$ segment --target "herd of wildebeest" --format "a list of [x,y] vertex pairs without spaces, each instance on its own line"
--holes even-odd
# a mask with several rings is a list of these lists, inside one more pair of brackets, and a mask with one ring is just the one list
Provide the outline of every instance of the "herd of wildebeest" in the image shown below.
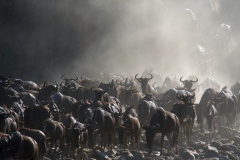
[[[106,150],[112,150],[114,146],[120,146],[124,149],[140,151],[139,143],[145,143],[147,149],[150,155],[154,150],[153,145],[155,140],[160,137],[160,155],[163,148],[178,154],[179,147],[182,143],[191,144],[193,135],[193,127],[201,132],[205,132],[210,142],[214,140],[216,134],[220,132],[220,128],[223,124],[231,131],[233,129],[237,119],[239,110],[238,99],[240,95],[240,83],[238,82],[229,87],[225,86],[221,87],[217,80],[208,77],[200,82],[197,77],[193,76],[186,78],[172,78],[168,76],[161,82],[161,77],[149,71],[146,71],[141,75],[130,76],[125,74],[108,74],[108,77],[104,74],[98,79],[89,78],[85,76],[77,76],[72,78],[62,75],[62,83],[50,83],[46,81],[41,84],[37,84],[32,81],[26,81],[12,77],[0,76],[0,159],[44,159],[57,152],[60,158],[84,159],[84,152],[98,147],[103,152]],[[164,144],[164,137],[167,137],[169,144],[167,148]],[[155,82],[160,85],[149,85]]]

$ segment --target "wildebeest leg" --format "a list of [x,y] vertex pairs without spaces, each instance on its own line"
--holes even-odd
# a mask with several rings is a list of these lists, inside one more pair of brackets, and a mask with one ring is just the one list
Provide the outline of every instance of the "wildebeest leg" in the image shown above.
[[181,124],[180,129],[180,141],[182,145],[183,137],[183,126]]
[[131,142],[132,152],[134,149],[134,136],[135,135],[131,134]]
[[[102,132],[100,138],[101,136],[101,151],[104,151],[105,149],[106,144],[105,139],[105,134],[103,133]],[[104,143],[104,149],[103,146],[103,141]]]
[[160,149],[160,155],[162,155],[163,143],[163,142],[165,135],[163,132],[161,136]]
[[139,152],[139,136],[140,136],[139,132],[135,134],[135,143],[137,143],[137,146]]
[[218,132],[220,132],[221,124],[221,120],[219,115],[218,118],[218,125],[219,129],[218,127]]
[[128,139],[126,133],[124,133],[124,151],[126,150],[127,142],[128,144],[127,139]]
[[112,142],[113,132],[111,131],[109,131],[107,135],[108,137],[108,148],[111,149],[112,149]]
[[170,133],[166,134],[166,135],[169,142],[169,148],[170,146],[169,151],[172,151],[172,145],[173,147],[172,139],[171,138],[173,134],[171,133]]
[[189,126],[190,128],[189,124],[186,124],[185,127],[185,141],[187,144],[188,146],[189,144]]

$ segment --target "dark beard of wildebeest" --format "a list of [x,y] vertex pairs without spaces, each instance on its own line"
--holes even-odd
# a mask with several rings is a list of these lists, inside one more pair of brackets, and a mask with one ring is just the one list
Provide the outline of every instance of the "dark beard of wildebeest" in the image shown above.
[[[198,82],[198,80],[197,76],[195,81],[191,80],[185,80],[183,81],[181,76],[180,80],[183,84],[184,85],[183,88],[184,89],[190,92],[192,92],[192,87],[194,83]],[[195,90],[194,88],[193,92]]]
[[238,100],[236,96],[228,92],[227,91],[225,86],[220,93],[218,93],[215,99],[216,106],[219,114],[219,130],[220,128],[220,116],[221,116],[225,115],[226,119],[226,123],[229,129],[233,130],[233,124],[235,123],[237,111],[237,104]]
[[204,115],[204,111],[205,105],[209,99],[215,100],[215,99],[219,92],[218,92],[211,88],[209,88],[205,90],[200,100],[199,104],[195,106],[197,117],[197,122],[200,126],[201,131],[203,134],[204,130],[203,127]]
[[193,96],[183,95],[179,96],[178,93],[176,97],[179,101],[180,99],[180,103],[178,103],[174,104],[172,109],[171,112],[172,113],[173,113],[178,117],[180,124],[180,129],[181,137],[180,135],[181,144],[183,141],[183,137],[185,137],[185,139],[188,145],[190,144],[190,141],[192,137],[192,130],[194,125],[194,121],[196,116],[196,112],[191,101],[194,98],[195,94]]
[[137,110],[138,114],[138,116],[140,123],[145,122],[150,122],[151,118],[155,112],[157,108],[157,106],[152,99],[152,95],[148,94],[146,94],[146,96],[141,100],[139,105],[138,106]]
[[14,111],[8,111],[8,113],[4,112],[1,112],[0,115],[0,132],[8,134],[12,134],[13,132],[17,131],[17,129],[18,127],[16,122],[13,116],[12,117],[12,112]]
[[209,133],[209,139],[210,143],[212,140],[212,136],[213,138],[216,130],[217,121],[218,113],[218,112],[214,105],[215,104],[213,100],[212,99],[208,99],[210,100],[207,100],[206,104],[204,104],[204,116],[207,121]]
[[[112,147],[112,139],[114,131],[115,121],[115,120],[114,116],[110,113],[104,110],[100,107],[99,107],[94,110],[94,111],[92,120],[89,125],[88,127],[89,135],[89,143],[90,147],[92,147],[94,146],[94,142],[93,133],[97,131],[100,133],[101,141],[101,150],[104,150],[106,146],[106,142],[108,142],[108,148]],[[107,140],[105,140],[105,138],[107,135]],[[103,145],[103,141],[104,143],[104,148]]]
[[162,156],[163,141],[165,136],[167,136],[168,139],[170,144],[170,151],[174,148],[175,148],[177,153],[178,151],[178,144],[179,132],[180,124],[179,120],[176,115],[167,111],[166,111],[161,107],[157,109],[150,122],[149,126],[143,126],[143,123],[141,123],[141,127],[145,130],[146,140],[147,146],[149,149],[150,154],[152,151],[153,145],[153,141],[155,137],[156,133],[162,133],[161,137],[160,148],[161,146],[160,152],[162,153],[160,153]]
[[51,149],[53,148],[53,144],[55,148],[55,152],[57,149],[57,141],[59,141],[59,148],[62,152],[63,155],[64,147],[64,138],[66,134],[66,129],[64,125],[60,122],[55,121],[51,119],[46,119],[42,124],[41,129],[47,137],[49,137],[50,138],[46,141],[50,142],[50,149],[48,153],[50,156],[51,154]]
[[144,78],[140,77],[142,78],[137,78],[138,74],[134,76],[136,77],[135,78],[141,85],[142,93],[146,95],[147,94],[149,93],[155,96],[157,96],[157,94],[155,90],[149,83],[149,81],[154,77],[150,74],[151,77],[149,78]]
[[[71,136],[72,142],[72,150],[73,148],[74,160],[75,158],[78,150],[83,151],[83,148],[87,146],[88,138],[88,131],[86,125],[83,124],[79,122],[76,122],[72,127],[71,129],[72,133],[72,138]],[[80,153],[82,158],[83,158],[83,152]],[[81,149],[80,147],[81,144]]]
[[43,156],[47,153],[46,138],[45,134],[42,131],[34,129],[24,128],[20,128],[19,131],[21,134],[32,138],[38,143],[38,148],[39,158],[43,158]]
[[7,148],[9,148],[9,150],[8,152],[14,157],[12,158],[28,159],[37,160],[38,158],[38,143],[33,139],[27,136],[23,135],[22,135],[18,132],[14,132],[9,141],[8,140]]

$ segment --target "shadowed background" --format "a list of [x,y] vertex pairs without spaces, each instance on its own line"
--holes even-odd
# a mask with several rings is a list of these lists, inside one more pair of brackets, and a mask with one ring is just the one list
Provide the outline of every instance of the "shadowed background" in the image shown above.
[[[96,76],[101,72],[126,73],[134,75],[138,73],[142,73],[145,68],[152,67],[155,73],[165,76],[187,76],[192,74],[198,76],[202,80],[208,76],[214,77],[218,79],[223,83],[233,83],[240,79],[239,66],[239,44],[240,34],[239,30],[240,14],[239,6],[240,2],[237,0],[184,0],[153,0],[149,1],[139,0],[92,0],[88,1],[84,0],[0,0],[0,74],[28,80],[33,80],[37,82],[42,82],[46,80],[53,81],[59,80],[62,74]],[[206,50],[205,54],[211,54],[212,65],[209,68],[210,72],[205,68],[206,64],[199,65],[201,56],[197,45],[203,46]],[[230,30],[221,29],[221,24],[226,24],[231,27]],[[203,62],[208,60],[203,58]]]

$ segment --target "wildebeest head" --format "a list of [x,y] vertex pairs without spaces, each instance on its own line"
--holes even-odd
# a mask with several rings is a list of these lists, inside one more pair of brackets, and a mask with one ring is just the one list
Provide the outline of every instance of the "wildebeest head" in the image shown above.
[[65,73],[64,76],[63,74],[61,78],[65,81],[65,86],[68,86],[72,84],[70,83],[77,81],[78,80],[78,76],[77,75],[75,79],[70,77],[71,78],[65,77]]
[[177,92],[176,98],[181,101],[182,101],[186,104],[190,104],[194,98],[195,96],[195,94],[194,91],[192,95],[190,95],[187,91],[187,94],[179,95],[179,92]]
[[148,83],[153,77],[151,73],[150,76],[152,77],[148,78],[144,78],[140,77],[142,78],[137,78],[138,74],[136,76],[135,74],[135,79],[141,84],[142,92],[145,94],[147,94],[147,89]]
[[184,84],[184,88],[186,88],[186,90],[190,91],[191,90],[194,83],[198,82],[198,80],[197,76],[195,81],[193,80],[185,80],[183,81],[181,76],[180,81]]
[[46,86],[47,81],[45,81],[43,87],[40,89],[38,97],[39,100],[43,100],[47,99],[52,95],[57,92],[58,92],[58,83],[55,84],[57,85],[51,85],[53,84],[47,85]]
[[104,90],[100,88],[96,88],[92,87],[91,90],[93,92],[95,92],[95,100],[97,100],[101,101],[104,94],[108,92],[108,89]]

